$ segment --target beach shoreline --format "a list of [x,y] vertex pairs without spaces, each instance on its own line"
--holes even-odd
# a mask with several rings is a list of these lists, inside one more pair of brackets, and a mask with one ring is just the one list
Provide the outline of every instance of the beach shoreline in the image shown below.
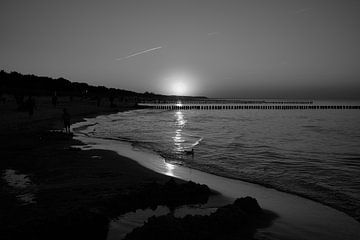
[[[93,135],[99,137],[103,135],[108,139],[113,139],[113,140],[129,142],[135,147],[139,147],[146,151],[152,151],[159,152],[162,157],[166,158],[168,162],[173,162],[177,163],[177,160],[173,161],[171,154],[167,154],[166,149],[155,145],[157,144],[147,144],[147,141],[151,141],[151,138],[147,139],[147,135],[138,138],[135,136],[132,137],[127,131],[125,127],[123,130],[121,125],[119,131],[113,130],[117,132],[112,135],[107,134],[106,131],[105,124],[111,122],[116,122],[116,120],[121,118],[126,119],[139,115],[140,117],[143,113],[148,114],[148,111],[139,110],[128,114],[113,114],[93,119],[89,119],[89,124],[100,124],[96,126],[89,126],[89,136]],[[238,175],[220,171],[216,171],[217,169],[203,167],[207,173],[210,173],[218,176],[247,182],[260,185],[266,187],[275,189],[279,191],[284,192],[308,199],[322,204],[338,210],[345,213],[360,223],[356,209],[356,205],[348,200],[348,202],[337,202],[331,201],[331,196],[322,196],[311,194],[305,191],[301,191],[278,184],[274,184],[268,183],[262,179],[256,178],[252,178],[247,175]],[[186,161],[191,159],[182,162],[181,154],[180,156],[180,163],[176,165],[184,165],[192,169],[202,171],[201,166],[192,163],[197,163],[197,161]],[[121,131],[124,131],[125,137],[123,141]],[[105,132],[97,133],[96,132],[101,129],[105,130]],[[197,150],[197,155],[201,158],[201,154]],[[168,150],[172,147],[166,145]],[[138,129],[142,129],[141,123]],[[152,136],[158,136],[160,135],[152,134]],[[145,132],[149,131],[145,127]],[[143,143],[141,139],[146,139]],[[127,125],[123,123],[123,127]]]
[[[281,215],[287,215],[287,220],[279,225],[274,227],[276,232],[285,226],[290,227],[288,224],[292,217],[286,212],[288,211],[302,221],[300,222],[294,221],[292,227],[294,231],[303,224],[312,235],[306,237],[303,239],[330,239],[335,237],[333,236],[342,237],[345,239],[357,239],[360,235],[360,224],[353,218],[345,213],[332,208],[331,207],[307,198],[301,196],[279,191],[274,189],[236,179],[231,179],[198,171],[193,169],[188,169],[184,167],[166,163],[164,159],[151,153],[138,150],[134,150],[130,144],[122,143],[119,141],[114,141],[107,139],[93,139],[83,135],[76,137],[92,149],[104,149],[116,151],[120,155],[124,155],[146,167],[163,174],[179,178],[185,180],[189,180],[208,185],[212,189],[219,192],[224,195],[233,199],[237,197],[234,193],[239,193],[238,187],[243,190],[242,194],[252,196],[259,200],[261,206]],[[336,233],[322,235],[321,231],[326,231],[326,224],[336,226],[343,223],[345,225],[350,223],[350,235],[349,232],[349,227],[347,232],[339,231]],[[220,186],[213,182],[220,182],[225,180],[225,185],[234,184],[230,191],[225,190],[224,185]],[[272,198],[276,195],[282,195],[275,202],[268,204],[266,198]],[[304,209],[298,208],[297,210],[291,209],[291,205],[295,206],[302,205]],[[291,239],[295,235],[289,234],[285,236],[281,239]],[[304,211],[308,211],[311,204],[312,214],[304,214]],[[192,177],[195,175],[207,175],[202,178]],[[285,205],[288,210],[279,208],[279,205]],[[193,176],[189,176],[186,172],[193,172]],[[207,180],[214,177],[217,180]],[[315,218],[313,214],[321,215]],[[147,158],[150,161],[142,161]],[[320,229],[314,229],[315,225]],[[301,220],[302,216],[305,219]],[[266,197],[260,196],[265,195]]]
[[[94,139],[87,143],[76,139],[69,140],[45,139],[43,133],[49,130],[61,129],[61,121],[53,117],[47,117],[43,120],[33,119],[17,128],[3,129],[2,142],[2,152],[6,160],[1,162],[1,170],[12,169],[28,175],[35,185],[34,190],[36,204],[21,205],[10,188],[5,188],[6,183],[2,180],[1,185],[3,186],[1,194],[6,195],[1,204],[3,212],[2,219],[10,235],[4,237],[11,237],[11,232],[18,228],[22,234],[34,233],[39,230],[44,222],[56,222],[54,218],[60,217],[83,208],[87,208],[96,213],[103,211],[104,199],[114,199],[120,191],[136,191],[137,186],[141,186],[155,181],[161,184],[166,183],[172,177],[179,177],[172,174],[165,174],[145,166],[136,161],[136,157],[119,153],[118,146],[114,149],[94,148],[97,143]],[[74,125],[81,125],[85,123],[87,118],[110,114],[135,109],[130,107],[115,109],[106,108],[101,109],[90,107],[92,108],[79,114],[74,114],[72,120]],[[101,219],[93,219],[91,215],[88,220],[93,224],[100,226],[109,225]],[[290,239],[297,235],[291,232],[279,239]],[[63,107],[68,107],[68,102],[56,108],[55,112],[60,113]],[[223,190],[210,183],[209,187],[223,194]],[[39,223],[40,227],[33,230],[28,229],[34,225],[28,222]],[[142,160],[147,159],[150,155],[137,152]],[[277,227],[282,231],[289,231],[287,224]],[[259,205],[267,209],[267,207],[260,198]],[[107,229],[103,228],[100,232],[102,234],[107,233]],[[254,195],[252,190],[242,194]],[[179,182],[193,179],[184,177]],[[226,204],[228,200],[224,200],[217,205]],[[112,213],[116,216],[120,214],[122,210]],[[200,175],[205,174],[196,170],[192,170]],[[94,237],[90,232],[88,237]],[[100,238],[107,237],[101,234]],[[262,234],[267,234],[266,229]],[[229,188],[231,192],[235,188]],[[234,199],[234,195],[228,199]],[[87,151],[78,150],[82,148]],[[254,187],[251,183],[250,189]]]

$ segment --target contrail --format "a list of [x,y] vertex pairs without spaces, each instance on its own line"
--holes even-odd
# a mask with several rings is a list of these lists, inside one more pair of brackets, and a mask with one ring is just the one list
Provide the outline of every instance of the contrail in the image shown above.
[[139,52],[126,56],[126,57],[118,58],[115,60],[122,60],[126,59],[139,55],[149,52],[157,50],[162,48],[162,46],[158,46],[160,47],[157,47],[149,49]]

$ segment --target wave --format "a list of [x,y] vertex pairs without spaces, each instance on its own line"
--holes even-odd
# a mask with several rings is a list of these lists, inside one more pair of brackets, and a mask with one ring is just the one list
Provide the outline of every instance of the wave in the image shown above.
[[[128,142],[135,148],[154,152],[163,157],[166,161],[218,175],[255,183],[303,196],[316,200],[339,209],[344,210],[351,215],[360,218],[360,193],[353,192],[358,186],[357,180],[360,167],[360,151],[356,143],[360,134],[360,127],[357,123],[359,115],[313,116],[308,114],[317,114],[321,112],[287,112],[283,115],[270,111],[257,112],[255,117],[240,111],[209,112],[193,111],[183,112],[181,116],[182,124],[176,124],[180,116],[172,111],[137,110],[124,114],[117,114],[107,118],[99,118],[96,123],[87,124],[89,130],[86,134],[92,137]],[[190,156],[183,152],[195,148],[195,156]]]

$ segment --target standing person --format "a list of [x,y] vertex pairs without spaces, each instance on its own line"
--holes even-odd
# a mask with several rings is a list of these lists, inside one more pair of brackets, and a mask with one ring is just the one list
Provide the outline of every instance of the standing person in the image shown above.
[[63,111],[62,119],[63,119],[65,130],[66,133],[70,133],[70,118],[71,118],[69,113],[68,112],[66,108],[64,108]]

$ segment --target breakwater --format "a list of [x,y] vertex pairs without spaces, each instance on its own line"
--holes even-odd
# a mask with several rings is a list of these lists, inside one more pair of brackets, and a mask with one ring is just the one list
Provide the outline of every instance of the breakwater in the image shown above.
[[156,109],[171,110],[326,110],[330,109],[337,110],[360,110],[360,105],[327,105],[305,104],[301,103],[293,104],[295,103],[290,104],[284,103],[285,104],[263,103],[246,103],[236,104],[232,103],[226,104],[219,104],[197,103],[199,104],[187,103],[141,103],[138,105]]

